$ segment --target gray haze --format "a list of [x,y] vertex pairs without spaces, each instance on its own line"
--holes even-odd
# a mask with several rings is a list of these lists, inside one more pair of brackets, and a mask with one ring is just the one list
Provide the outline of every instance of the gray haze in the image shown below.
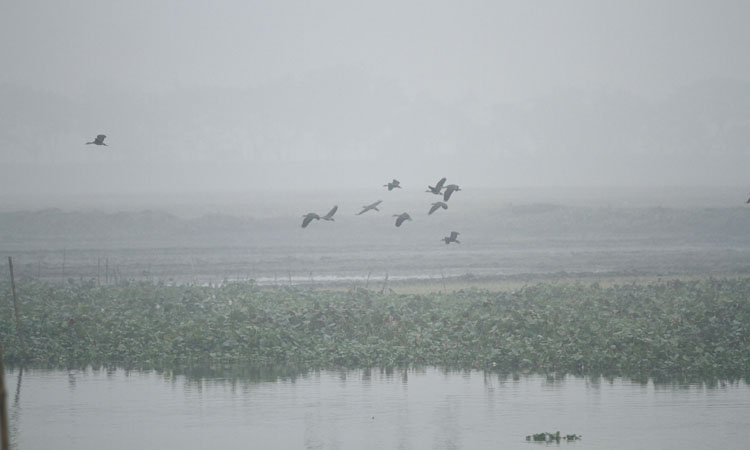
[[[379,186],[393,177],[420,189],[444,175],[464,186],[659,186],[704,185],[748,187],[747,169],[750,165],[750,26],[750,3],[743,1],[604,1],[422,2],[376,1],[367,5],[346,1],[22,1],[0,2],[0,162],[3,168],[0,189],[4,194],[196,192]],[[83,145],[99,133],[107,134],[108,148]]]

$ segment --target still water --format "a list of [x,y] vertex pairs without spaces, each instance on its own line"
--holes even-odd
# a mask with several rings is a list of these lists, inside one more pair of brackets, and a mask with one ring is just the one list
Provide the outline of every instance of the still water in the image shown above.
[[546,449],[549,445],[525,441],[525,435],[546,431],[583,435],[582,441],[550,445],[570,449],[750,449],[750,386],[743,381],[727,383],[659,384],[626,380],[567,376],[555,379],[542,376],[507,376],[479,371],[447,371],[435,368],[420,369],[323,371],[281,376],[259,373],[225,376],[91,369],[66,371],[8,370],[5,377],[13,445],[16,450],[43,449],[304,449]]

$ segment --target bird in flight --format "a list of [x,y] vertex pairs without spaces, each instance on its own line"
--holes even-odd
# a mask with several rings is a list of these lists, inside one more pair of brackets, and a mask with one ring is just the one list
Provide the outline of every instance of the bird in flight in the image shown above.
[[383,200],[379,200],[369,205],[363,206],[363,209],[356,215],[360,215],[366,212],[371,210],[380,211],[377,207],[382,201]]
[[428,190],[425,192],[430,192],[437,195],[440,195],[443,188],[444,183],[446,182],[446,178],[444,176],[443,178],[439,180],[437,184],[433,187],[428,185]]
[[445,187],[444,200],[445,201],[447,202],[451,196],[454,191],[459,191],[461,190],[458,185],[454,184],[449,184],[449,185]]
[[106,137],[106,135],[100,134],[99,135],[98,134],[94,140],[95,141],[88,142],[85,144],[91,144],[107,146],[107,144],[103,142]]
[[306,228],[311,222],[313,220],[319,220],[320,216],[318,214],[314,213],[309,213],[302,216],[303,217],[304,217],[302,224],[302,228]]
[[452,231],[450,235],[451,236],[447,236],[442,239],[445,243],[447,245],[451,243],[452,242],[459,243],[461,242],[457,240],[457,238],[460,233],[456,232],[457,231]]
[[401,188],[399,180],[395,179],[392,180],[392,181],[382,186],[389,188],[388,189],[389,191],[393,190],[395,188]]
[[392,216],[397,217],[395,224],[396,227],[400,227],[404,221],[408,220],[410,221],[412,220],[409,214],[405,212],[399,215],[393,214],[395,215]]
[[333,217],[336,212],[338,208],[337,204],[336,206],[335,206],[324,216],[320,218],[327,221],[334,221]]
[[430,209],[428,213],[429,216],[440,208],[445,209],[449,208],[447,204],[441,201],[437,201],[439,202],[432,203],[432,207]]

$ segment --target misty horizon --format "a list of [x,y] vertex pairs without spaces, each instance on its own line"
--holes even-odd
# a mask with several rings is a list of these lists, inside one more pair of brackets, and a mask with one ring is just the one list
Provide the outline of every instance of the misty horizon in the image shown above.
[[[397,90],[387,95],[376,95],[372,86],[363,101],[369,116],[362,118],[348,112],[356,107],[341,106],[324,118],[302,96],[335,98],[340,86],[326,86],[320,79],[290,98],[283,87],[275,94],[260,90],[184,90],[152,97],[140,97],[112,90],[89,101],[36,92],[35,102],[25,102],[33,90],[0,84],[1,107],[9,119],[0,125],[1,161],[8,170],[2,186],[5,193],[119,193],[237,191],[260,189],[361,188],[381,184],[382,178],[399,177],[422,184],[446,174],[475,187],[686,186],[743,186],[749,154],[745,146],[750,133],[750,83],[725,81],[701,82],[679,91],[663,102],[655,103],[611,92],[568,92],[519,105],[445,104],[425,95],[409,100]],[[108,134],[107,147],[84,145],[98,133]],[[351,72],[356,85],[368,85],[365,73]],[[117,123],[117,129],[102,125],[89,132],[86,123]],[[35,117],[46,114],[51,120],[42,126]],[[98,99],[104,97],[115,112],[108,112]],[[93,110],[103,116],[87,120]],[[265,107],[252,99],[265,98]],[[203,118],[196,122],[196,109]]]

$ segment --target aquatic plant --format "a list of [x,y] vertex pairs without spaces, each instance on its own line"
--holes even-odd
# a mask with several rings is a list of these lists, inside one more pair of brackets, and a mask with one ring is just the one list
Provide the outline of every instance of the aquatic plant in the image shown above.
[[561,435],[560,430],[554,433],[546,432],[538,433],[531,435],[526,435],[526,441],[545,442],[553,442],[560,443],[561,440],[570,441],[580,440],[582,436],[574,434]]
[[[31,364],[51,366],[85,363],[142,366],[168,366],[174,364],[241,362],[318,367],[346,366],[353,367],[422,364],[480,368],[502,371],[529,371],[641,376],[747,377],[750,369],[750,278],[674,281],[602,287],[598,285],[537,283],[511,293],[473,289],[425,295],[401,295],[358,289],[331,292],[301,288],[259,288],[251,282],[212,286],[175,286],[133,282],[101,287],[93,282],[59,284],[27,281],[18,284],[19,310]],[[9,285],[0,282],[0,334],[9,364],[23,361],[23,352],[15,331]]]

